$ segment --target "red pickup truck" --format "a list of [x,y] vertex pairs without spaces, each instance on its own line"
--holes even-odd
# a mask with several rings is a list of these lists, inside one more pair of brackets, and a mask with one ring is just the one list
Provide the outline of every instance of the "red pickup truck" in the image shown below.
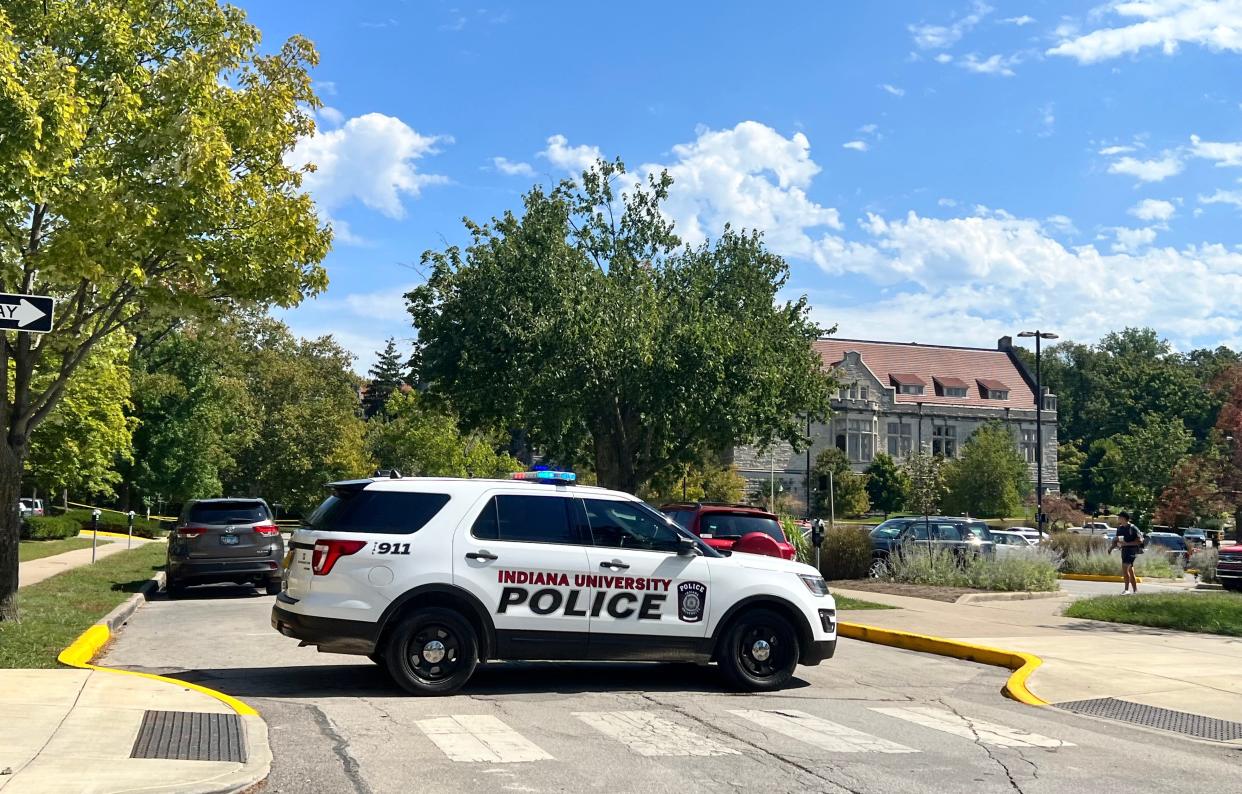
[[682,526],[697,535],[711,547],[725,551],[736,551],[778,557],[789,560],[796,558],[797,549],[786,538],[776,515],[748,505],[702,502],[664,504],[660,510]]
[[1227,590],[1242,592],[1242,544],[1237,544],[1230,546],[1220,546],[1216,572],[1218,579]]

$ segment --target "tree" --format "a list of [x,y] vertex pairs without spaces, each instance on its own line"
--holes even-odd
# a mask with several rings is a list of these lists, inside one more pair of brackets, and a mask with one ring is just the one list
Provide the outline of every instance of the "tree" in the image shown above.
[[1080,505],[1063,494],[1049,494],[1044,496],[1043,503],[1043,509],[1048,518],[1051,529],[1059,528],[1063,529],[1073,526],[1082,526],[1087,518]]
[[1131,432],[1114,436],[1108,440],[1099,467],[1106,476],[1114,502],[1131,506],[1138,515],[1138,522],[1144,525],[1150,524],[1153,509],[1159,496],[1169,481],[1172,471],[1190,449],[1193,438],[1180,419],[1171,419],[1148,413]]
[[20,332],[0,343],[0,555],[0,620],[16,619],[18,517],[16,503],[32,434],[59,404],[72,377],[100,341],[124,329],[138,329],[153,318],[203,315],[222,302],[291,305],[327,284],[321,262],[330,245],[330,231],[320,225],[310,198],[300,189],[301,171],[285,163],[297,140],[314,130],[310,112],[317,104],[307,70],[318,58],[309,42],[295,37],[273,54],[258,55],[259,33],[238,9],[207,0],[148,3],[82,3],[75,0],[11,0],[0,9],[0,291],[49,294],[59,299],[52,333],[39,338]]
[[964,444],[961,457],[948,464],[945,469],[945,483],[948,493],[944,505],[948,512],[987,518],[1015,516],[1021,508],[1025,494],[1030,490],[1027,464],[1017,450],[1012,434],[1000,423],[988,423],[976,430]]
[[383,412],[367,424],[367,441],[370,454],[382,467],[398,469],[405,476],[498,477],[523,469],[522,465],[506,453],[498,451],[506,443],[496,434],[487,435],[479,433],[462,434],[454,417],[442,411],[427,407],[419,394],[397,392],[392,394]]
[[[831,447],[824,450],[816,457],[812,475],[817,481],[826,481],[830,472],[832,476],[829,488],[818,488],[815,493],[814,511],[817,516],[826,517],[833,513],[838,516],[858,516],[867,512],[870,508],[867,485],[868,477],[853,472],[845,452],[835,447]],[[830,506],[830,495],[833,502]]]
[[1059,444],[1057,462],[1058,477],[1061,491],[1081,495],[1086,494],[1085,466],[1087,457],[1078,444],[1071,441]]
[[707,501],[729,503],[739,503],[746,497],[746,481],[738,472],[736,466],[709,461],[686,466],[678,476],[670,478],[666,475],[652,479],[640,490],[639,495],[645,500],[655,505],[684,501]]
[[67,384],[63,397],[31,437],[27,471],[30,479],[49,495],[64,490],[101,497],[112,497],[121,478],[116,465],[132,460],[133,435],[137,421],[127,414],[132,407],[129,359],[130,341],[126,333],[118,333],[103,341],[92,350]]
[[1174,527],[1195,526],[1203,519],[1220,517],[1227,505],[1219,490],[1218,481],[1218,469],[1222,462],[1215,454],[1208,453],[1186,457],[1174,466],[1167,484],[1162,491],[1155,512],[1155,521],[1161,524]]
[[364,401],[365,417],[369,419],[383,410],[388,403],[390,396],[405,384],[402,361],[397,349],[395,339],[390,337],[387,341],[385,348],[377,353],[377,360],[368,373],[372,377],[368,383]]
[[943,469],[943,459],[938,456],[934,456],[925,448],[912,454],[906,459],[904,468],[908,483],[905,507],[910,512],[925,515],[932,515],[938,512],[946,492]]
[[[577,182],[565,180],[549,192],[535,186],[525,196],[522,217],[508,213],[484,227],[467,220],[472,245],[423,254],[431,272],[427,283],[407,295],[418,337],[413,361],[417,379],[452,406],[468,429],[511,428],[556,460],[572,464],[588,460],[601,485],[630,492],[741,441],[763,444],[782,439],[801,446],[804,417],[821,418],[827,413],[831,378],[810,346],[822,331],[809,320],[807,300],[776,302],[790,275],[786,262],[766,249],[760,235],[725,228],[718,240],[684,248],[660,208],[673,180],[666,174],[649,177],[645,187],[627,175],[621,162],[599,162]],[[628,186],[621,195],[614,194],[614,182]]]
[[866,470],[867,478],[867,492],[872,508],[882,511],[886,517],[892,512],[899,510],[905,502],[908,488],[907,476],[896,464],[890,456],[880,452]]

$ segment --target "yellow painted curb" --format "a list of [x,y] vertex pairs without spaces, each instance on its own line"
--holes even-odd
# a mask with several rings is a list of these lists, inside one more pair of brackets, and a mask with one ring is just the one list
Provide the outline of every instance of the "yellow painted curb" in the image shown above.
[[[130,537],[127,534],[117,533],[100,530],[97,534],[100,538],[104,538],[126,540]],[[95,533],[91,530],[82,530],[78,536],[89,538]],[[148,541],[153,540],[135,534],[134,538],[139,540]]]
[[152,674],[93,665],[89,662],[109,640],[111,633],[107,624],[98,623],[91,626],[57,656],[58,661],[70,667],[137,676],[172,684],[197,691],[220,701],[234,710],[237,714],[258,716],[257,710],[241,701],[223,693],[199,685],[168,677]]
[[[1059,574],[1058,578],[1065,580],[1123,583],[1125,579],[1119,575],[1072,574]],[[1137,582],[1143,582],[1143,577],[1136,577]]]
[[1025,704],[1035,706],[1047,706],[1048,702],[1030,692],[1026,684],[1028,678],[1042,662],[1041,658],[1026,653],[993,648],[959,641],[859,624],[840,622],[838,626],[838,635],[845,637],[915,651],[936,654],[1006,668],[1013,671],[1003,690],[1006,695]]

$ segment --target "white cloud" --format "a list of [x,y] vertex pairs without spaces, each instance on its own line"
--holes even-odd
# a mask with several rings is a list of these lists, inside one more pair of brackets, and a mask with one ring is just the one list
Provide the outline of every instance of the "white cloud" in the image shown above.
[[917,47],[921,49],[945,49],[954,45],[992,10],[989,6],[977,0],[971,13],[966,15],[947,25],[938,25],[924,24],[907,26]]
[[404,217],[403,195],[418,196],[425,185],[447,182],[445,177],[417,172],[415,161],[437,151],[438,142],[451,142],[451,138],[421,135],[398,118],[376,112],[352,118],[337,130],[321,131],[299,141],[287,159],[293,167],[315,164],[316,170],[305,174],[303,184],[326,213],[356,201],[391,218],[398,219]]
[[1035,18],[1028,15],[1022,15],[1022,16],[1007,18],[1001,21],[1021,27],[1032,23],[1036,21]]
[[979,60],[977,56],[973,53],[957,60],[957,65],[974,73],[1007,76],[1015,76],[1012,66],[1017,64],[1020,59],[1016,56],[1004,56],[996,53],[983,60]]
[[1215,142],[1203,141],[1196,135],[1191,135],[1191,154],[1196,157],[1216,161],[1217,167],[1233,167],[1242,166],[1242,142]]
[[529,177],[534,175],[534,170],[529,163],[509,161],[506,157],[492,157],[494,168],[498,171],[505,175],[514,176],[522,176]]
[[1068,216],[1057,214],[1046,217],[1043,222],[1045,229],[1067,235],[1074,235],[1078,233],[1078,230],[1073,222]]
[[942,197],[937,200],[938,206],[951,208],[955,207],[959,204],[955,199]]
[[901,97],[905,95],[905,90],[899,87],[886,83],[879,86],[882,90],[894,96]]
[[1142,228],[1114,227],[1110,230],[1113,231],[1116,242],[1112,246],[1113,252],[1135,252],[1150,245],[1156,238],[1156,229],[1149,227]]
[[1141,220],[1148,221],[1166,222],[1174,216],[1176,210],[1174,204],[1168,201],[1148,198],[1139,202],[1128,210],[1129,214]]
[[863,152],[867,151],[869,147],[865,141],[859,140],[854,140],[842,144],[842,148]]
[[945,53],[940,53],[935,56],[934,59],[937,63],[946,64],[952,62],[953,58],[951,54]]
[[875,133],[878,129],[878,125],[874,123],[870,123],[860,126],[858,129],[859,132],[865,134],[870,135]]
[[[1197,201],[1201,204],[1224,204],[1233,206],[1242,209],[1242,190],[1229,191],[1219,189],[1210,196],[1199,196]],[[1196,218],[1202,211],[1196,210]]]
[[1159,159],[1141,160],[1128,156],[1122,157],[1109,164],[1108,173],[1130,175],[1144,182],[1158,182],[1180,173],[1183,169],[1184,164],[1176,152],[1165,152]]
[[1041,137],[1046,137],[1053,134],[1056,120],[1055,113],[1055,104],[1050,101],[1039,108],[1041,128],[1037,134]]
[[313,84],[313,88],[320,96],[333,96],[337,94],[337,84],[332,81],[315,81]]
[[602,159],[602,155],[598,147],[582,145],[573,147],[569,146],[567,138],[563,135],[558,134],[547,138],[547,148],[538,155],[547,159],[552,165],[577,175],[593,166],[597,160]]
[[1081,35],[1076,32],[1063,36],[1059,44],[1047,50],[1047,54],[1071,57],[1084,64],[1094,63],[1158,47],[1166,56],[1175,53],[1181,43],[1195,44],[1213,51],[1242,52],[1242,0],[1115,0],[1102,10],[1122,18],[1118,27],[1100,28]]
[[1105,156],[1112,156],[1125,153],[1132,152],[1136,150],[1134,146],[1124,145],[1114,145],[1112,146],[1104,147],[1098,151],[1099,154]]
[[323,122],[325,126],[336,127],[340,126],[344,119],[344,115],[340,111],[333,107],[324,105],[315,114],[317,119]]

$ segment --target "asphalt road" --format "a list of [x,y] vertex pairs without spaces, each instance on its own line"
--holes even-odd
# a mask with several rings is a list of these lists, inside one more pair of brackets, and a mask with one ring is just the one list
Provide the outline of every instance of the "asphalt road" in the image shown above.
[[134,614],[101,663],[169,674],[219,689],[253,704],[268,722],[275,761],[265,792],[521,791],[686,792],[730,790],[860,792],[1156,792],[1236,789],[1242,752],[1047,708],[1026,707],[999,696],[1004,670],[843,639],[836,658],[814,668],[800,668],[794,687],[769,695],[736,694],[723,688],[714,669],[690,665],[523,663],[492,664],[481,668],[462,695],[420,699],[402,694],[381,669],[361,657],[320,654],[272,631],[267,620],[273,599],[244,588],[212,587],[177,602],[158,597]]

